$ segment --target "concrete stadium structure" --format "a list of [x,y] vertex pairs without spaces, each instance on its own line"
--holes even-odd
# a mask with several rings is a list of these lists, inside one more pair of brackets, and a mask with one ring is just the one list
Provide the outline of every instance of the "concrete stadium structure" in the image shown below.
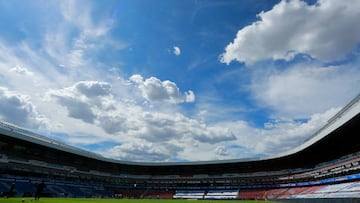
[[47,195],[52,196],[76,196],[131,197],[141,198],[146,197],[206,199],[278,199],[287,200],[321,198],[342,198],[349,199],[360,198],[360,95],[355,98],[331,119],[316,133],[295,149],[275,156],[258,158],[215,161],[160,163],[148,163],[132,162],[110,159],[94,153],[75,148],[59,142],[6,123],[0,123],[0,191],[4,195],[8,187],[13,183],[17,184],[17,195],[31,195],[31,188],[42,180],[48,184]]

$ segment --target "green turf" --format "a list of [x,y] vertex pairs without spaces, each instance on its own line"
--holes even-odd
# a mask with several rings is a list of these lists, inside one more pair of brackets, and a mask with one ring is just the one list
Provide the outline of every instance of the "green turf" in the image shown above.
[[[190,202],[199,203],[264,203],[264,201],[258,201],[236,200],[230,200],[232,201],[227,200],[223,201],[219,200],[198,200],[194,201],[190,200],[161,200],[139,199],[101,199],[79,198],[42,198],[38,201],[33,201],[32,198],[24,198],[24,203],[88,203],[86,202],[93,203],[192,203]],[[11,198],[7,199],[0,199],[0,203],[20,203],[22,202],[22,198]],[[275,202],[266,201],[266,203],[273,203]]]

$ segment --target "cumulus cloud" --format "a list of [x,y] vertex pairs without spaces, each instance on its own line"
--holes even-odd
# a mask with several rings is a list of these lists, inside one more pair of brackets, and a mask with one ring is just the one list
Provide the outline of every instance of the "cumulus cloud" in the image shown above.
[[51,96],[56,98],[59,104],[67,108],[68,114],[71,118],[79,119],[87,123],[94,123],[97,116],[94,111],[98,108],[103,108],[105,102],[106,104],[105,98],[100,98],[110,94],[111,86],[110,84],[104,82],[94,81],[81,81],[70,87],[59,90],[54,90],[49,93]]
[[11,91],[4,87],[0,87],[0,119],[8,122],[13,123],[22,127],[33,128],[38,128],[46,124],[46,118],[38,113],[34,105],[30,100],[29,96],[25,95],[12,91]]
[[218,126],[210,126],[196,120],[187,117],[179,113],[171,114],[158,113],[154,112],[153,113],[147,112],[142,115],[141,121],[143,129],[135,132],[137,137],[140,137],[147,140],[151,142],[164,141],[169,141],[176,140],[180,142],[187,140],[193,140],[197,141],[201,143],[218,143],[227,141],[231,141],[236,139],[235,137],[229,129]]
[[167,102],[172,103],[195,102],[195,96],[194,92],[190,90],[184,93],[181,93],[180,90],[175,83],[168,80],[162,81],[155,77],[151,77],[144,80],[141,75],[134,75],[130,77],[130,81],[137,85],[141,92],[143,97],[148,101],[153,102]]
[[245,121],[224,121],[215,125],[230,129],[236,138],[235,140],[231,141],[223,142],[215,148],[214,153],[215,153],[214,157],[219,158],[246,158],[258,156],[268,156],[286,152],[304,143],[305,140],[311,136],[318,130],[326,124],[330,118],[336,114],[341,108],[331,108],[322,112],[316,113],[309,116],[309,119],[301,120],[281,118],[272,120],[264,124],[269,128],[258,128]]
[[173,48],[173,53],[177,56],[179,56],[181,53],[181,51],[179,47],[175,46]]
[[255,150],[260,153],[268,154],[272,154],[272,155],[288,151],[298,146],[303,143],[306,139],[312,135],[319,129],[326,124],[328,120],[338,112],[341,108],[332,108],[324,112],[313,114],[308,121],[304,123],[298,122],[292,120],[288,121],[276,121],[272,123],[272,129],[264,132],[261,141],[256,143]]
[[331,108],[344,105],[358,93],[359,89],[354,87],[359,87],[360,70],[351,64],[347,65],[338,66],[322,67],[315,64],[306,64],[306,66],[302,65],[298,65],[285,70],[269,71],[255,71],[252,81],[251,90],[254,97],[260,104],[275,110],[276,117],[307,118],[313,114],[321,112]]
[[[333,109],[320,114],[313,114],[308,121],[303,123],[294,121],[272,121],[271,128],[261,129],[253,127],[245,121],[214,123],[210,125],[190,118],[178,113],[170,112],[166,113],[147,111],[134,104],[125,104],[120,100],[113,97],[111,85],[105,82],[93,81],[81,81],[69,87],[51,91],[51,98],[55,98],[58,104],[66,108],[69,117],[76,119],[73,123],[75,133],[77,126],[82,126],[81,122],[91,123],[91,130],[85,130],[81,127],[78,130],[84,134],[80,136],[70,135],[66,139],[70,142],[81,144],[90,144],[109,141],[113,142],[116,146],[109,149],[102,150],[101,153],[109,157],[123,160],[150,161],[166,161],[179,160],[179,156],[182,160],[202,160],[247,157],[259,154],[275,154],[296,146],[318,129],[333,115],[340,109]],[[19,112],[16,118],[32,117],[38,115],[27,98],[3,88],[0,92],[1,99],[0,104],[5,104],[6,108],[0,107],[2,118],[7,117],[7,121],[11,121],[12,115],[3,111],[9,108],[22,107],[11,112]],[[94,126],[101,128],[105,133],[92,134]],[[106,108],[102,103],[106,100],[111,100],[112,108]],[[20,122],[28,122],[27,119]]]
[[[125,127],[113,134],[122,144],[112,148],[112,149],[101,152],[109,157],[125,160],[150,161],[167,161],[176,160],[180,158],[187,160],[207,160],[211,157],[217,157],[209,154],[215,154],[212,150],[207,148],[207,146],[220,143],[225,143],[229,141],[235,141],[236,137],[231,133],[229,129],[222,126],[215,125],[209,126],[205,124],[189,118],[179,113],[170,114],[155,112],[136,112],[127,117],[123,117],[119,119],[119,126],[127,125]],[[202,153],[206,151],[208,156],[203,157]],[[197,155],[191,154],[191,152],[198,153]],[[111,128],[115,127],[111,123]],[[124,140],[119,139],[120,137]]]
[[76,119],[80,119],[85,122],[88,123],[94,123],[94,120],[96,116],[93,112],[91,108],[87,103],[77,99],[73,97],[69,97],[58,95],[54,96],[58,99],[58,101],[61,105],[66,107],[68,111],[68,116]]
[[110,84],[105,82],[91,81],[83,81],[75,84],[75,89],[76,89],[81,93],[87,96],[88,97],[92,97],[109,95],[111,90],[111,86]]
[[183,149],[175,145],[169,144],[162,144],[160,145],[142,141],[138,139],[138,142],[128,143],[121,145],[116,146],[107,151],[107,153],[118,159],[123,160],[133,161],[134,160],[146,162],[152,162],[161,160],[162,161],[169,161],[172,157],[177,155]]
[[130,126],[127,125],[127,118],[122,115],[117,115],[113,116],[107,115],[103,115],[98,117],[98,120],[102,128],[103,129],[104,129],[106,133],[111,134],[115,134],[122,131],[123,132],[128,132],[126,131],[130,130]]
[[[200,143],[217,143],[236,139],[229,129],[215,126],[210,126],[198,121],[185,116],[177,112],[163,112],[148,111],[133,103],[128,103],[115,97],[112,91],[112,87],[109,83],[96,81],[82,81],[76,83],[72,86],[57,90],[51,90],[49,94],[57,103],[66,108],[69,117],[91,124],[96,125],[112,136],[128,137],[126,139],[139,139],[147,142],[168,144],[175,141],[184,143],[190,140],[196,141]],[[169,82],[171,88],[176,90],[178,95],[174,94],[170,94],[170,96],[156,95],[155,93],[150,93],[148,98],[155,99],[170,99],[167,97],[180,97],[178,89],[175,84]],[[131,78],[137,88],[137,83],[141,83],[148,88],[147,82],[151,84],[152,80],[144,81],[141,76],[136,75]],[[168,83],[153,78],[157,84],[164,85],[165,95],[169,92],[169,88]]]
[[226,128],[223,128],[218,125],[214,126],[205,127],[203,132],[198,132],[198,134],[194,134],[196,140],[200,141],[201,142],[205,142],[213,144],[221,142],[232,141],[236,140],[236,138],[230,129]]
[[[305,113],[310,119],[304,122],[300,122],[291,119],[285,120],[276,120],[263,124],[268,127],[264,129],[257,128],[244,121],[226,121],[219,123],[207,124],[202,121],[190,118],[176,111],[166,112],[159,112],[144,109],[137,103],[128,103],[115,97],[111,83],[95,81],[80,81],[69,87],[51,92],[53,98],[62,106],[66,107],[69,116],[85,123],[89,123],[102,129],[105,135],[98,134],[99,139],[91,138],[92,142],[104,141],[108,140],[119,144],[109,150],[100,151],[106,156],[125,160],[150,161],[168,161],[181,159],[190,160],[202,160],[230,158],[249,157],[260,154],[274,154],[285,151],[300,144],[318,129],[325,124],[328,119],[340,109],[324,110],[324,113]],[[314,66],[307,69],[299,67],[272,75],[269,79],[277,78],[271,82],[257,78],[256,83],[261,85],[256,91],[273,91],[279,86],[283,87],[289,85],[279,85],[272,88],[271,84],[277,84],[274,81],[290,78],[295,79],[290,75],[301,77],[297,80],[312,84],[311,75],[318,79],[331,80],[333,75],[339,75],[339,67],[331,67],[321,68]],[[133,85],[137,88],[139,83],[146,83],[140,75],[134,75],[131,79]],[[86,136],[75,140],[78,143],[88,143]],[[306,75],[307,81],[297,72],[298,68],[305,71],[300,72]],[[345,78],[352,74],[349,73],[341,76]],[[266,86],[270,89],[260,89]],[[285,109],[287,105],[281,104]],[[298,89],[294,86],[291,90]],[[353,73],[353,77],[358,77]],[[261,80],[265,84],[260,84]]]
[[265,59],[276,59],[291,60],[297,53],[302,53],[321,60],[328,61],[332,61],[340,58],[352,49],[356,47],[360,41],[360,26],[353,26],[358,24],[360,4],[358,0],[340,1],[319,0],[315,5],[309,5],[305,2],[298,0],[293,0],[287,1],[283,0],[269,11],[258,14],[258,21],[238,31],[235,39],[225,47],[225,51],[220,57],[220,61],[227,64],[234,60],[248,64],[252,64]]

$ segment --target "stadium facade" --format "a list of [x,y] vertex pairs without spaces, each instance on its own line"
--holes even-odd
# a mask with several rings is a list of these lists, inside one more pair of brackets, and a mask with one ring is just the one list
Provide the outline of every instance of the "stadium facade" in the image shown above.
[[[295,149],[275,156],[259,158],[215,161],[161,163],[148,163],[132,162],[110,159],[94,153],[69,146],[59,142],[6,123],[0,122],[0,191],[2,195],[25,196],[33,195],[34,187],[42,181],[46,183],[44,194],[48,196],[89,197],[168,198],[212,199],[278,199],[287,200],[321,198],[342,198],[349,199],[360,198],[360,95],[355,98],[331,119],[316,133]],[[12,185],[16,186],[10,191]]]

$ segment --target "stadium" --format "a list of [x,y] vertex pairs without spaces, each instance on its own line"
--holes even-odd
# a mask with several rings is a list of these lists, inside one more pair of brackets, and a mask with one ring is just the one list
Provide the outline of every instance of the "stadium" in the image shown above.
[[132,162],[110,159],[94,153],[69,146],[48,138],[6,123],[1,123],[0,132],[0,191],[3,196],[32,197],[36,187],[41,181],[45,181],[46,187],[42,195],[49,197],[102,198],[191,199],[203,199],[207,200],[222,199],[274,200],[284,202],[332,202],[353,202],[360,197],[360,144],[359,140],[360,112],[360,95],[358,95],[324,126],[301,145],[285,153],[270,157],[261,158],[215,161],[160,163],[148,163]]

